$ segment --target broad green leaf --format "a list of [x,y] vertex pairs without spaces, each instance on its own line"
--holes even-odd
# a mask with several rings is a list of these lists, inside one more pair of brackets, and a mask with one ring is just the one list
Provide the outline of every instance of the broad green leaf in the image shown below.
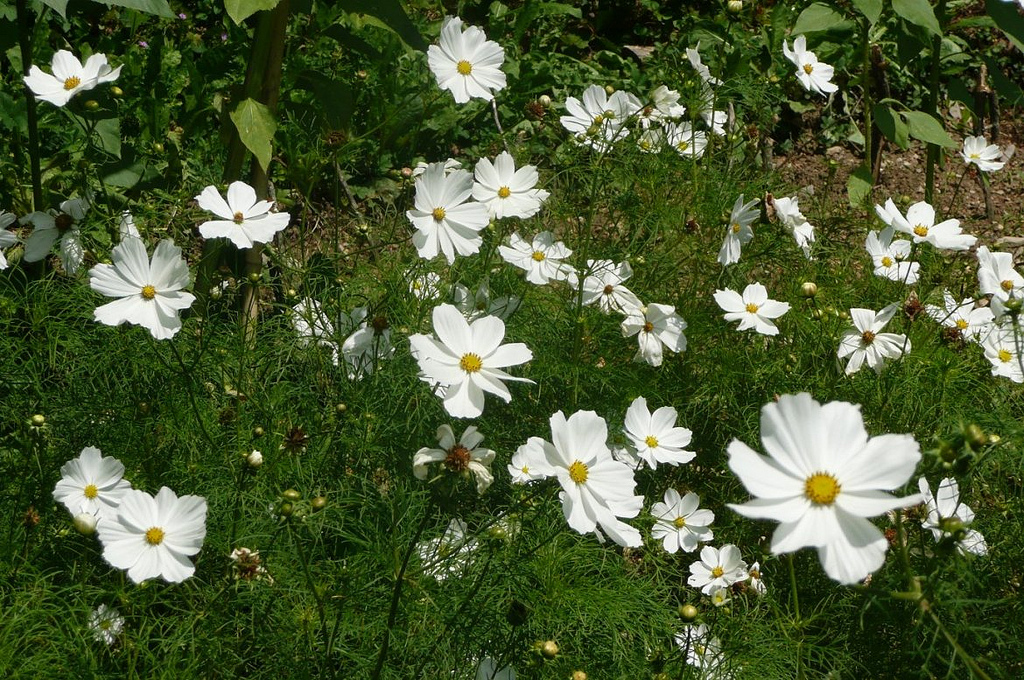
[[346,130],[349,126],[354,108],[354,100],[351,88],[343,82],[331,79],[314,71],[304,71],[298,79],[298,86],[313,93],[316,100],[323,112],[325,121],[331,130]]
[[279,4],[280,0],[224,0],[225,8],[228,14],[236,24],[240,25],[249,17],[257,12],[265,10],[270,10],[274,8]]
[[853,23],[830,7],[821,3],[813,3],[804,10],[798,17],[792,29],[792,35],[797,35],[816,32],[846,30],[852,29]]
[[272,154],[272,142],[276,127],[276,122],[266,106],[250,98],[243,101],[229,114],[230,118],[238,131],[240,139],[246,148],[251,151],[263,169],[267,170]]
[[43,4],[49,7],[59,14],[62,18],[66,19],[66,8],[69,0],[41,0]]
[[119,118],[115,117],[96,120],[94,129],[99,141],[99,147],[104,151],[119,159],[121,155],[121,144]]
[[375,19],[377,23],[397,34],[409,47],[421,51],[426,51],[427,45],[416,27],[406,14],[399,0],[341,0],[339,4],[341,8],[350,13],[366,15]]
[[1021,16],[1015,3],[998,0],[986,0],[986,6],[988,13],[992,18],[997,27],[1001,30],[1020,51],[1024,52],[1024,16]]
[[110,6],[118,6],[166,18],[171,18],[175,16],[166,0],[96,0],[101,3]]
[[944,129],[940,122],[927,113],[919,111],[903,111],[898,113],[907,123],[909,135],[914,138],[924,142],[953,149],[958,146]]
[[940,27],[929,0],[892,0],[893,11],[910,23],[924,28],[934,35],[942,35]]
[[323,31],[322,35],[333,39],[341,46],[346,48],[352,51],[361,53],[367,56],[372,61],[379,61],[382,57],[381,52],[375,48],[369,43],[353,33],[347,28],[339,24],[333,24]]
[[876,104],[873,108],[873,112],[875,123],[884,136],[902,149],[907,149],[909,145],[909,129],[907,124],[899,116],[895,115],[889,106],[882,104]]
[[862,163],[850,176],[847,183],[848,198],[851,206],[856,208],[864,205],[871,193],[873,181],[872,173],[866,164]]
[[852,4],[867,18],[871,25],[877,22],[882,12],[883,6],[882,0],[852,0]]

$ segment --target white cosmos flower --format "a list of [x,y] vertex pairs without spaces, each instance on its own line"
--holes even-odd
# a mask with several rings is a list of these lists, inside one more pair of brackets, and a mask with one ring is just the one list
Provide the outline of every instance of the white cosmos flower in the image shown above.
[[113,457],[103,457],[100,450],[94,447],[85,447],[77,458],[67,461],[60,469],[62,477],[57,483],[53,491],[53,498],[64,505],[73,516],[85,512],[104,520],[111,520],[115,517],[122,498],[131,487],[130,483],[123,479],[125,469],[122,463]]
[[3,249],[18,242],[18,236],[13,232],[6,229],[16,221],[16,216],[11,213],[0,211],[0,270],[6,269],[9,265],[4,253]]
[[663,129],[659,127],[652,127],[642,131],[637,140],[637,145],[640,150],[645,153],[659,153],[665,144],[665,135]]
[[319,301],[309,298],[305,298],[292,308],[291,320],[299,338],[300,346],[307,346],[312,343],[332,348],[334,361],[336,365],[338,360],[338,351],[337,344],[333,341],[334,333],[333,325],[322,310]]
[[755,562],[748,568],[748,574],[747,585],[758,595],[764,595],[767,591],[766,585],[764,583],[759,563]]
[[600,539],[605,534],[620,546],[638,547],[642,545],[640,531],[618,519],[636,517],[642,508],[644,498],[633,494],[636,484],[632,469],[614,459],[607,445],[607,423],[593,411],[578,411],[567,418],[559,411],[550,417],[552,443],[534,436],[522,448],[529,470],[547,477],[556,477],[562,488],[561,497],[564,515],[570,527],[581,534],[595,532]]
[[416,189],[414,207],[405,214],[416,230],[413,235],[413,243],[420,257],[430,260],[442,252],[449,264],[453,263],[457,254],[465,256],[478,252],[483,240],[479,233],[488,224],[489,218],[486,206],[469,200],[473,189],[472,175],[464,170],[454,170],[447,174],[442,163],[433,163],[415,182]]
[[155,497],[139,490],[128,490],[122,498],[116,519],[99,523],[98,531],[106,561],[116,568],[127,570],[129,577],[135,584],[158,576],[169,582],[179,583],[193,575],[195,568],[189,557],[199,552],[205,539],[207,506],[205,498],[193,495],[178,496],[166,487],[162,487]]
[[635,95],[621,90],[615,92],[609,97],[604,88],[598,85],[590,85],[584,92],[582,102],[573,96],[566,99],[565,107],[569,114],[560,117],[561,125],[571,133],[577,142],[589,146],[599,152],[605,152],[616,142],[623,139],[629,135],[627,121],[641,109],[641,104]]
[[793,50],[789,48],[788,41],[783,41],[783,55],[797,67],[796,74],[800,82],[806,90],[817,92],[827,97],[831,93],[835,92],[839,89],[831,80],[834,74],[834,68],[830,65],[819,62],[814,52],[806,50],[806,36],[800,35],[794,39]]
[[742,246],[750,241],[753,237],[752,223],[759,218],[760,212],[755,207],[759,199],[754,199],[749,202],[744,203],[744,197],[742,193],[734,204],[730,216],[725,239],[718,255],[718,262],[724,266],[733,264],[739,261]]
[[[1005,377],[1016,383],[1024,383],[1024,371],[1018,346],[1021,341],[1010,323],[1003,326],[995,326],[984,337],[981,343],[986,356],[992,367],[992,375]],[[1017,331],[1024,337],[1024,330]]]
[[59,241],[59,256],[66,273],[73,275],[77,272],[84,259],[84,253],[79,226],[89,208],[89,201],[84,198],[68,199],[60,204],[60,212],[53,214],[41,212],[34,212],[21,218],[21,223],[32,223],[33,229],[25,243],[24,261],[29,262],[40,261],[48,255],[55,242]]
[[473,552],[478,548],[478,542],[469,536],[467,525],[460,519],[452,519],[446,529],[440,537],[417,543],[417,552],[423,565],[423,571],[438,581],[443,581],[449,576],[460,576],[469,565]]
[[995,144],[989,145],[984,136],[967,136],[964,140],[961,154],[966,164],[975,164],[980,171],[989,172],[999,170],[1006,164],[1001,160],[1002,154],[999,147]]
[[434,272],[427,272],[417,275],[412,278],[409,283],[409,290],[417,299],[424,300],[434,299],[440,296],[439,286],[441,279],[440,275]]
[[391,357],[395,352],[390,340],[391,332],[386,317],[380,314],[368,319],[368,306],[355,307],[349,315],[344,312],[339,313],[338,328],[339,337],[344,337],[341,346],[341,354],[348,368],[348,379],[358,380],[372,373],[380,360]]
[[850,308],[850,315],[854,328],[847,330],[842,339],[838,351],[838,358],[850,357],[845,370],[847,376],[856,373],[865,364],[880,374],[886,359],[898,358],[911,350],[910,342],[906,335],[880,332],[901,306],[897,303],[893,303],[876,313],[870,309]]
[[[686,108],[679,104],[680,93],[661,84],[650,94],[650,103],[643,107],[638,113],[639,122],[645,130],[654,126],[658,126],[669,120],[676,119],[686,114]],[[642,150],[650,150],[645,148],[640,144]]]
[[119,238],[123,240],[130,237],[141,238],[141,235],[138,229],[133,214],[128,210],[123,210],[119,223]]
[[701,589],[702,593],[709,594],[716,588],[728,588],[733,584],[748,579],[747,565],[741,558],[740,552],[737,546],[728,543],[719,550],[711,546],[705,546],[700,553],[700,561],[692,563],[689,568],[691,573],[687,581],[688,585]]
[[698,158],[702,156],[707,146],[707,136],[705,132],[694,130],[691,123],[669,123],[665,125],[665,131],[666,143],[677,151],[680,156]]
[[990,251],[987,246],[977,247],[979,289],[984,294],[1005,302],[1011,297],[1019,298],[1024,297],[1024,278],[1015,270],[1012,253]]
[[663,361],[663,347],[675,352],[685,352],[687,342],[683,332],[688,325],[675,311],[674,306],[653,303],[644,307],[630,310],[626,318],[620,323],[623,337],[637,336],[639,348],[634,358],[635,361],[645,361],[653,366],[660,366]]
[[776,198],[773,201],[776,215],[782,225],[794,239],[797,245],[808,259],[811,259],[810,250],[810,244],[815,241],[814,228],[800,211],[797,196]]
[[536,167],[528,164],[517,170],[514,159],[507,151],[502,151],[493,162],[485,158],[480,159],[475,166],[475,181],[472,191],[473,198],[486,206],[491,217],[498,219],[505,217],[529,218],[539,212],[542,204],[550,196],[549,192],[535,188],[539,178]]
[[684,651],[687,664],[698,669],[701,673],[702,680],[729,680],[734,676],[724,669],[725,659],[720,640],[716,637],[712,637],[706,624],[687,625],[684,631],[675,635],[675,641],[678,647]]
[[739,321],[738,331],[753,329],[758,333],[772,336],[777,335],[779,331],[772,320],[780,317],[789,311],[790,304],[769,299],[766,288],[759,283],[748,284],[741,295],[732,289],[716,290],[714,300],[725,313],[724,317],[726,321]]
[[528,243],[516,233],[511,234],[509,246],[499,246],[499,253],[506,262],[526,271],[526,280],[537,285],[542,285],[555,281],[569,279],[574,269],[564,261],[573,253],[560,241],[556,241],[554,235],[549,231],[542,231],[534,237],[532,243]]
[[490,466],[496,454],[493,450],[479,447],[484,438],[474,426],[468,426],[457,442],[450,424],[443,424],[438,428],[437,433],[440,448],[423,447],[416,452],[413,459],[413,474],[418,479],[426,481],[430,464],[440,463],[444,471],[467,476],[473,475],[476,480],[476,489],[479,494],[484,493],[493,481]]
[[127,322],[144,327],[158,340],[169,339],[181,329],[180,311],[189,308],[195,299],[195,295],[181,290],[189,285],[189,271],[180,249],[170,240],[166,239],[157,244],[151,262],[141,239],[128,237],[112,250],[113,265],[97,264],[89,272],[90,287],[104,296],[120,298],[94,310],[94,321],[113,326]]
[[[598,304],[599,309],[606,314],[614,311],[625,314],[640,308],[642,304],[635,294],[622,283],[632,277],[633,271],[627,260],[616,264],[611,260],[588,260],[588,274],[583,281],[583,305]],[[578,277],[574,276],[569,279],[571,287],[576,288],[578,284]]]
[[493,92],[506,88],[506,77],[501,69],[504,59],[504,51],[496,42],[487,40],[483,30],[475,26],[467,26],[463,32],[462,18],[447,16],[444,21],[438,45],[429,46],[427,52],[429,68],[433,73],[439,87],[451,91],[456,103],[463,104],[474,98],[493,100]]
[[943,291],[943,307],[929,304],[925,306],[928,315],[943,326],[957,329],[965,339],[977,341],[991,330],[994,320],[993,311],[988,307],[975,307],[975,299],[968,297],[958,303],[948,290]]
[[220,219],[203,222],[198,229],[204,239],[227,238],[239,249],[250,248],[257,243],[268,243],[272,241],[276,233],[286,228],[290,220],[289,212],[270,212],[273,205],[272,201],[259,200],[253,187],[241,181],[236,181],[229,184],[225,200],[214,186],[207,186],[195,199],[200,207],[215,214]]
[[512,296],[492,297],[488,284],[485,280],[477,288],[475,293],[471,293],[467,287],[461,284],[455,284],[452,289],[452,302],[470,322],[484,316],[495,316],[505,321],[517,310],[522,301],[520,297]]
[[958,250],[967,250],[975,244],[976,237],[963,233],[959,226],[959,220],[951,219],[935,224],[935,210],[931,205],[924,201],[913,204],[908,209],[905,218],[890,197],[884,206],[875,206],[877,215],[888,225],[901,232],[910,235],[915,243],[927,242],[937,249]]
[[865,247],[872,259],[874,267],[874,274],[880,276],[909,285],[915,284],[918,279],[919,263],[906,261],[910,254],[912,245],[910,241],[905,239],[893,239],[895,231],[890,225],[881,231],[871,231],[865,241]]
[[524,444],[517,449],[507,467],[509,473],[512,478],[512,483],[517,484],[524,484],[546,478],[544,474],[537,472],[535,467],[531,468],[530,462],[531,458],[531,451],[528,445]]
[[91,55],[83,65],[70,51],[60,50],[52,56],[51,67],[52,75],[44,72],[36,65],[32,65],[28,75],[24,77],[25,84],[30,88],[37,98],[62,108],[74,96],[80,92],[92,89],[100,84],[115,81],[119,76],[122,66],[111,69],[104,54],[98,53]]
[[[450,158],[442,163],[445,175],[449,174],[454,171],[462,168],[461,162],[455,159]],[[429,164],[423,161],[417,163],[411,172],[411,177],[414,178],[421,176],[433,163]]]
[[712,511],[699,508],[700,500],[699,496],[691,492],[681,497],[676,489],[668,488],[664,495],[664,502],[657,502],[652,505],[651,514],[655,520],[651,535],[654,540],[661,540],[664,548],[668,553],[674,553],[681,549],[686,552],[694,552],[699,544],[713,541],[714,535],[710,527],[715,517]]
[[937,543],[952,535],[954,531],[963,530],[962,537],[955,541],[956,549],[959,554],[969,553],[980,556],[986,555],[988,551],[987,544],[982,534],[968,527],[974,521],[975,513],[968,505],[959,502],[959,488],[956,479],[946,477],[941,482],[934,496],[926,479],[922,477],[917,481],[927,510],[927,518],[922,521],[922,527],[931,531]]
[[89,614],[88,625],[96,641],[106,644],[108,647],[113,645],[122,631],[124,624],[124,619],[117,609],[101,604]]
[[525,363],[532,359],[532,353],[524,343],[501,344],[505,333],[505,325],[498,317],[486,316],[469,323],[455,306],[443,304],[433,309],[433,326],[438,339],[420,334],[409,336],[413,354],[418,362],[422,379],[441,388],[439,395],[443,397],[446,411],[454,417],[475,418],[483,412],[485,391],[495,394],[507,402],[511,401],[511,394],[502,382],[509,380],[533,383],[531,380],[511,376],[500,369]]
[[640,458],[647,463],[650,468],[656,469],[659,462],[675,466],[687,463],[695,457],[696,453],[683,449],[691,442],[692,432],[686,428],[676,427],[677,411],[669,406],[660,407],[653,414],[649,411],[645,397],[638,397],[632,402],[625,415],[624,431]]
[[728,447],[729,467],[755,498],[744,504],[729,504],[737,513],[752,519],[768,519],[780,522],[772,538],[771,550],[775,554],[789,553],[804,547],[816,548],[823,567],[828,576],[844,584],[859,582],[883,565],[888,543],[881,531],[866,519],[896,509],[920,503],[920,494],[900,498],[887,493],[906,484],[921,457],[918,444],[911,435],[888,434],[869,438],[858,405],[842,402],[818,403],[808,394],[784,395],[761,409],[761,439],[768,456],[760,455],[735,438]]

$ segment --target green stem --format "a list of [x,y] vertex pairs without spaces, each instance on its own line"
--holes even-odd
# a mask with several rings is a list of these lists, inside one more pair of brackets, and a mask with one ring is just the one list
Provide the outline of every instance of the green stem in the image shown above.
[[[941,67],[941,49],[942,39],[941,34],[933,37],[931,49],[931,70],[929,76],[929,90],[926,105],[926,112],[941,122],[938,112],[940,67]],[[928,143],[927,150],[925,201],[934,205],[934,193],[935,167],[938,162],[941,151],[940,146]],[[935,12],[940,28],[944,28],[946,21],[946,0],[939,0],[935,8]]]
[[873,117],[871,89],[871,77],[872,67],[871,63],[870,22],[865,18],[863,25],[863,59],[861,80],[864,115],[864,152],[865,166],[869,171],[873,171]]
[[797,666],[796,677],[801,680],[805,677],[803,668],[802,657],[802,646],[803,642],[802,621],[800,613],[797,583],[796,572],[794,562],[794,553],[788,553],[787,558],[792,596],[795,625],[798,633],[797,650]]
[[[45,209],[43,198],[41,179],[40,154],[38,136],[38,123],[35,96],[26,84],[23,88],[26,96],[26,107],[33,200],[33,210],[37,211]],[[32,64],[32,50],[33,18],[28,9],[26,0],[16,0],[16,8],[19,37],[20,55],[25,76]]]
[[288,520],[287,529],[290,539],[295,547],[303,569],[304,578],[317,606],[318,615],[322,633],[326,633],[327,628],[326,621],[326,617],[322,597],[318,593],[309,568],[309,562],[302,541],[296,539],[290,520]]

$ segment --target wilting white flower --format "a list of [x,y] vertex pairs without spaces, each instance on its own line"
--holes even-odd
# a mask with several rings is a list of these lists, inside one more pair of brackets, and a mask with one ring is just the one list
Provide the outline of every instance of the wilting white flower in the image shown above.
[[711,85],[719,85],[723,82],[717,78],[712,76],[708,67],[703,64],[699,51],[700,43],[698,42],[695,48],[686,48],[685,53],[688,60],[703,81]]
[[910,341],[905,335],[881,332],[882,328],[890,321],[900,307],[899,303],[894,303],[876,313],[870,309],[850,308],[850,315],[854,328],[847,330],[841,341],[838,352],[839,359],[850,357],[845,370],[847,376],[856,373],[865,363],[880,374],[886,359],[895,359],[910,351],[911,347]]
[[943,290],[943,306],[939,306],[928,304],[925,308],[929,316],[944,326],[957,329],[965,339],[977,341],[989,332],[994,322],[993,311],[988,307],[975,307],[975,299],[968,297],[958,303],[948,290]]
[[974,164],[980,171],[989,172],[1000,170],[1005,164],[1001,161],[1002,153],[996,144],[989,145],[984,136],[967,136],[964,140],[961,154],[966,164]]
[[574,97],[567,98],[565,106],[569,114],[560,117],[561,125],[571,133],[577,142],[589,146],[599,152],[607,151],[613,144],[629,135],[628,120],[641,109],[641,104],[634,95],[624,91],[616,91],[609,97],[604,88],[597,85],[590,85],[584,92],[582,102]]
[[439,274],[432,272],[426,272],[417,275],[412,278],[409,283],[409,291],[418,299],[434,299],[440,296],[439,286],[441,278]]
[[969,553],[980,556],[987,555],[988,549],[983,534],[968,527],[974,521],[975,513],[968,505],[959,502],[959,488],[956,479],[946,477],[942,480],[934,497],[926,479],[922,477],[917,481],[927,510],[927,518],[922,521],[922,527],[931,531],[935,540],[938,542],[959,532],[963,532],[960,538],[955,541],[957,552],[961,554]]
[[276,233],[286,228],[290,220],[289,212],[271,212],[273,205],[272,201],[258,200],[254,187],[240,181],[235,181],[229,185],[225,199],[214,186],[207,186],[195,199],[200,207],[212,213],[221,219],[204,221],[198,228],[204,239],[227,238],[239,249],[251,248],[257,243],[268,243],[272,241]]
[[180,312],[189,308],[195,299],[195,295],[181,290],[190,284],[189,270],[179,248],[170,240],[164,239],[157,245],[151,261],[140,238],[128,237],[115,246],[112,252],[113,265],[97,264],[89,272],[90,287],[103,295],[119,299],[94,309],[94,320],[112,326],[128,323],[143,326],[158,340],[171,338],[181,329]]
[[[584,305],[598,304],[599,309],[606,314],[614,311],[625,314],[640,308],[643,303],[622,283],[632,277],[633,271],[627,260],[616,264],[609,260],[588,260],[588,274],[583,281],[583,296],[582,301]],[[578,282],[578,277],[570,277],[570,284],[575,289]]]
[[706,624],[687,625],[683,632],[675,634],[675,641],[678,647],[684,651],[687,664],[696,668],[700,671],[702,680],[728,680],[732,678],[731,674],[723,668],[725,660],[720,641],[717,637],[712,637]]
[[639,348],[634,358],[635,361],[645,361],[653,366],[660,366],[663,361],[663,347],[675,352],[685,352],[687,342],[683,332],[688,325],[675,311],[674,306],[653,303],[644,307],[629,310],[627,317],[621,324],[622,337],[637,336]]
[[123,629],[124,619],[117,610],[104,604],[100,604],[97,608],[90,613],[88,624],[95,640],[110,646],[114,644]]
[[912,285],[916,283],[918,278],[919,263],[906,261],[910,254],[912,246],[911,241],[904,239],[893,240],[895,231],[890,225],[881,231],[871,231],[865,241],[865,247],[873,261],[875,275]]
[[169,582],[179,583],[193,575],[195,568],[189,557],[198,553],[202,546],[206,533],[205,525],[207,506],[205,498],[193,495],[178,496],[171,490],[163,486],[155,498],[144,491],[129,490],[123,496],[115,519],[99,522],[98,533],[104,548],[103,557],[115,568],[127,570],[129,578],[136,583],[159,576]]
[[509,246],[499,246],[499,253],[506,262],[526,271],[526,280],[537,285],[542,285],[555,281],[568,279],[573,272],[570,265],[564,261],[573,253],[560,241],[556,241],[554,234],[549,231],[544,231],[537,234],[529,244],[516,233],[511,234]]
[[680,156],[698,158],[702,156],[707,146],[707,136],[705,132],[694,130],[691,123],[669,123],[665,125],[665,131],[666,143],[676,150]]
[[739,321],[738,331],[753,329],[758,333],[773,336],[780,332],[772,321],[788,312],[790,308],[790,304],[769,299],[766,288],[759,283],[747,285],[742,294],[730,289],[716,290],[713,297],[722,310],[726,312],[724,316],[726,321]]
[[883,533],[866,518],[921,502],[920,494],[900,498],[887,493],[907,483],[921,457],[919,446],[912,436],[888,434],[869,438],[858,406],[844,402],[817,403],[808,393],[785,395],[761,408],[761,439],[768,456],[760,455],[735,438],[728,447],[729,467],[755,499],[729,508],[750,519],[768,519],[781,522],[773,535],[771,549],[774,554],[790,553],[804,547],[816,548],[826,574],[846,585],[862,580],[883,565],[888,543]]
[[34,212],[21,218],[21,223],[32,223],[33,229],[25,243],[24,261],[29,262],[36,262],[46,257],[59,237],[59,256],[66,273],[73,275],[77,272],[84,259],[84,248],[82,244],[79,224],[84,218],[89,206],[88,200],[84,198],[68,199],[60,204],[60,212],[53,214],[41,212]]
[[475,477],[477,493],[483,494],[493,481],[490,466],[496,454],[493,450],[478,447],[484,439],[475,426],[468,426],[457,442],[450,424],[443,424],[438,428],[437,433],[440,448],[423,447],[416,452],[413,459],[413,472],[416,479],[426,480],[430,464],[440,463],[444,470],[451,473]]
[[429,45],[427,53],[429,67],[433,73],[439,87],[450,91],[458,104],[468,102],[472,97],[492,101],[494,93],[506,87],[506,76],[501,69],[504,59],[504,50],[496,42],[487,40],[483,30],[475,26],[467,26],[464,31],[461,18],[448,16],[444,20],[438,45]]
[[85,512],[104,520],[110,520],[115,517],[122,498],[131,488],[131,484],[123,478],[125,469],[123,463],[112,457],[103,457],[101,451],[94,447],[84,447],[77,458],[67,461],[60,469],[62,477],[57,483],[53,491],[54,499],[63,504],[72,515]]
[[759,563],[755,562],[748,568],[748,574],[747,585],[758,595],[764,595],[767,591],[766,585],[764,583]]
[[675,489],[669,488],[664,495],[664,502],[657,502],[652,505],[651,514],[655,521],[651,535],[654,540],[662,540],[664,549],[671,554],[681,549],[686,552],[694,552],[699,544],[713,541],[714,535],[710,527],[715,517],[712,511],[699,508],[700,500],[699,496],[691,492],[682,497]]
[[773,201],[776,215],[782,225],[794,239],[797,245],[808,259],[811,259],[810,252],[810,244],[815,241],[814,228],[800,211],[797,196],[776,198]]
[[442,252],[450,265],[454,262],[456,254],[465,256],[478,252],[483,238],[478,234],[489,222],[487,207],[481,204],[470,200],[473,188],[472,175],[464,170],[455,170],[447,174],[442,163],[433,163],[415,182],[416,191],[413,208],[405,214],[416,230],[413,235],[413,243],[420,257],[430,260]]
[[930,204],[922,201],[909,206],[905,218],[890,197],[884,206],[875,206],[877,215],[888,225],[901,232],[910,235],[915,243],[926,242],[939,249],[958,250],[967,250],[976,243],[976,237],[962,232],[958,220],[952,218],[935,225],[935,210]]
[[661,84],[650,94],[650,103],[642,108],[638,113],[639,122],[644,129],[659,125],[665,121],[675,119],[684,115],[686,111],[685,107],[679,104],[680,93]]
[[19,239],[15,233],[6,229],[16,221],[16,216],[11,213],[0,211],[0,270],[8,268],[8,262],[3,251],[3,249],[18,242]]
[[825,96],[837,91],[839,87],[830,81],[834,74],[834,68],[830,65],[818,61],[815,53],[807,50],[805,36],[800,35],[795,38],[792,51],[789,47],[788,41],[783,41],[783,52],[785,57],[797,67],[796,75],[803,86],[806,90],[817,92]]
[[734,204],[730,216],[725,239],[718,255],[718,262],[724,266],[733,264],[739,261],[742,246],[750,241],[753,237],[752,223],[759,217],[759,211],[753,207],[758,203],[758,198],[744,204],[744,197],[742,193]]
[[100,84],[116,81],[119,76],[122,66],[111,69],[104,54],[98,53],[91,55],[83,65],[72,53],[66,50],[59,50],[52,56],[51,67],[52,75],[45,73],[36,65],[31,66],[28,75],[24,77],[25,84],[30,88],[37,98],[63,108],[72,97],[80,92],[90,90]]
[[640,458],[654,470],[660,462],[674,466],[687,463],[695,457],[696,453],[683,449],[691,442],[692,432],[686,428],[675,426],[678,415],[677,410],[669,406],[660,407],[652,414],[648,409],[645,397],[638,397],[632,402],[625,415],[625,433]]
[[484,157],[478,161],[475,168],[475,181],[472,191],[473,198],[486,206],[491,217],[497,219],[508,217],[528,218],[538,213],[543,203],[551,195],[547,191],[535,188],[539,178],[536,167],[532,165],[523,166],[517,170],[513,158],[507,151],[503,151],[495,159],[493,163]]
[[710,594],[713,589],[730,587],[734,583],[743,581],[748,577],[746,564],[741,558],[740,550],[734,545],[728,544],[719,549],[709,546],[702,548],[699,561],[692,563],[689,568],[691,573],[687,582],[690,586],[701,589],[704,594]]

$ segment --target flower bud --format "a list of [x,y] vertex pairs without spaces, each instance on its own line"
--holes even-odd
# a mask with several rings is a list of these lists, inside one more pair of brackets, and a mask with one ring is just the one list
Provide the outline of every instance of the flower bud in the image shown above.
[[976,451],[988,444],[989,438],[977,424],[971,423],[973,424],[968,425],[965,431],[966,438],[971,449]]
[[278,512],[279,516],[284,517],[289,517],[293,514],[294,508],[291,502],[285,502],[280,504],[278,508]]
[[110,93],[115,97],[122,97],[124,94],[123,90],[117,86],[112,86],[110,89]]
[[263,463],[263,456],[261,452],[255,449],[247,455],[246,460],[249,466],[253,468],[259,468]]
[[347,404],[343,402],[336,404],[336,413],[340,415],[347,412]]
[[326,508],[327,504],[327,499],[323,496],[315,496],[311,501],[311,506],[313,513],[318,512]]
[[301,499],[301,493],[294,489],[287,489],[282,493],[282,497],[288,500],[292,501],[296,501]]
[[611,95],[615,93],[615,89],[614,87],[610,85],[606,85],[604,89],[607,95]]
[[686,604],[680,606],[678,610],[680,617],[687,621],[692,621],[696,619],[698,615],[698,610],[693,604]]
[[587,680],[587,673],[581,670],[575,670],[572,674],[572,680]]
[[43,426],[47,422],[44,416],[40,414],[34,414],[30,420],[30,424],[34,427],[38,428]]
[[541,95],[538,99],[538,103],[545,108],[550,108],[552,103],[551,97],[545,94],[546,95]]
[[801,295],[806,298],[813,298],[817,295],[818,289],[817,285],[813,282],[807,281],[802,284],[800,291]]
[[264,427],[258,426],[253,429],[253,436],[257,438],[262,437],[265,433]]
[[540,648],[541,654],[547,659],[554,659],[558,655],[559,649],[557,644],[552,640],[548,640],[543,642]]
[[163,143],[159,142],[155,142],[152,147],[155,153],[162,154],[165,150]]
[[406,179],[411,178],[412,176],[412,169],[409,167],[403,167],[401,170],[401,176]]
[[81,512],[73,517],[73,523],[75,528],[80,534],[88,536],[95,533],[97,522],[97,517],[91,513],[85,512]]
[[735,14],[741,12],[743,8],[742,0],[729,0],[727,4],[727,8],[729,12]]
[[259,283],[261,277],[259,272],[249,272],[248,279],[251,284],[255,284]]
[[98,101],[94,100],[87,100],[85,103],[85,108],[88,110],[96,110],[100,107]]

